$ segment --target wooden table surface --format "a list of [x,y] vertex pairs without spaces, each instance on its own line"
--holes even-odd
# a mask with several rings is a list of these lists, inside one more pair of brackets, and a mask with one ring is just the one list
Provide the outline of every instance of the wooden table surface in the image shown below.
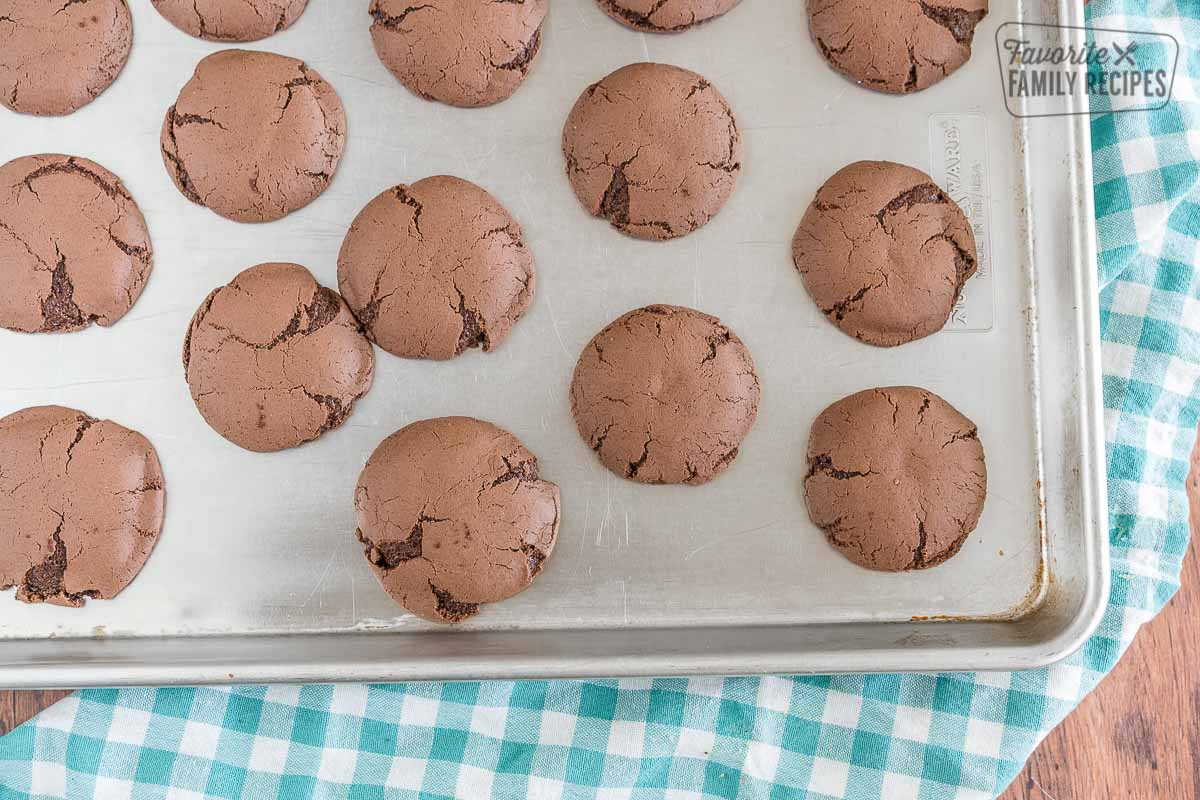
[[[1191,504],[1193,538],[1184,567],[1181,590],[1162,613],[1141,630],[1131,648],[1115,669],[1066,721],[1048,736],[1000,800],[1181,800],[1200,797],[1200,676],[1189,656],[1200,651],[1200,572],[1194,552],[1200,544],[1200,445],[1198,441],[1187,486]],[[67,694],[63,692],[0,692],[0,734]]]

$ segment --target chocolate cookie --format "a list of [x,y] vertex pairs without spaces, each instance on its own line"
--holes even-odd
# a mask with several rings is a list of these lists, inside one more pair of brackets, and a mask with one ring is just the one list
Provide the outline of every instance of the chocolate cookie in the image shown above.
[[669,33],[680,32],[724,14],[737,5],[741,0],[598,0],[601,9],[612,18],[635,30],[656,33]]
[[570,394],[572,411],[579,433],[611,472],[642,483],[706,483],[725,470],[738,454],[741,443],[756,420],[761,390],[751,355],[739,338],[716,318],[688,308],[654,304],[626,313],[601,331],[586,347],[575,368]]
[[987,13],[989,0],[899,0],[889,3],[885,13],[871,0],[807,0],[811,35],[825,58],[833,68],[866,87],[887,93],[909,93],[927,88],[961,67],[969,59],[975,28]]
[[396,602],[427,621],[457,623],[477,613],[481,604],[501,601],[526,589],[542,569],[556,542],[560,513],[559,486],[539,478],[537,458],[511,434],[491,424],[468,417],[446,417],[415,422],[389,436],[374,451],[360,475],[355,494],[358,527],[356,534],[379,581]]
[[109,421],[99,420],[71,408],[49,406],[24,409],[0,419],[0,590],[18,586],[17,598],[29,603],[42,602],[79,607],[89,598],[109,599],[120,593],[139,573],[162,531],[165,490],[163,477],[154,447],[140,434]]
[[477,0],[431,0],[418,4],[405,0],[371,0],[371,36],[378,57],[403,85],[421,97],[461,107],[488,106],[512,96],[527,75],[540,48],[541,26],[547,12],[548,0],[506,0],[488,3]]
[[793,259],[811,296],[824,314],[845,333],[876,346],[895,346],[928,336],[945,326],[966,281],[977,271],[976,248],[973,230],[960,208],[922,171],[895,163],[863,161],[842,168],[820,188],[793,236]]
[[476,185],[452,176],[433,176],[409,186],[399,185],[378,195],[358,215],[344,240],[338,260],[339,289],[373,341],[395,355],[418,358],[449,359],[474,346],[489,351],[498,345],[530,305],[534,289],[533,257],[521,240],[520,226],[494,197]]
[[230,284],[212,291],[193,317],[184,344],[183,361],[192,398],[207,423],[228,440],[248,450],[266,452],[289,448],[313,440],[342,423],[351,413],[354,403],[370,389],[374,367],[372,347],[338,293],[319,285],[304,266],[286,263],[265,263],[244,270]]
[[160,141],[164,164],[179,190],[189,199],[229,219],[248,223],[276,220],[310,203],[329,186],[343,151],[347,121],[341,101],[331,86],[303,61],[267,52],[226,50],[204,57],[166,115]]
[[885,387],[858,392],[827,407],[812,425],[807,452],[809,468],[803,483],[810,519],[824,531],[829,541],[849,559],[869,569],[892,571],[922,569],[939,564],[956,554],[979,520],[986,494],[986,467],[976,425],[936,394],[916,387]]
[[19,157],[0,167],[0,323],[0,327],[23,332],[59,332],[79,330],[94,323],[108,327],[126,314],[140,295],[151,270],[152,248],[142,213],[120,180],[108,170],[85,158],[53,154]]
[[572,108],[564,129],[562,145],[568,177],[578,199],[592,215],[602,217],[623,233],[642,239],[671,239],[690,233],[707,223],[724,205],[734,189],[741,169],[742,147],[740,131],[725,99],[702,75],[665,64],[637,63],[621,68],[585,90]]
[[15,111],[35,115],[66,115],[89,103],[112,84],[127,60],[132,45],[132,19],[126,0],[0,0],[0,103]]
[[304,11],[308,0],[150,0],[156,10],[176,27],[193,36],[212,41],[245,42],[263,39],[289,27]]

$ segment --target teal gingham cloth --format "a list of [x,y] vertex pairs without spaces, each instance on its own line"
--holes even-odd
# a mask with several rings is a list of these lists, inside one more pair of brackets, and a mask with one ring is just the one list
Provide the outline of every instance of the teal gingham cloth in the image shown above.
[[1054,667],[1026,672],[374,685],[87,690],[62,701],[0,740],[0,800],[56,798],[299,798],[396,799],[717,798],[923,800],[991,798],[1004,790],[1037,744],[1114,665],[1140,627],[1175,593],[1189,534],[1184,483],[1200,405],[1200,274],[1195,267],[1200,225],[1200,118],[1192,79],[1200,75],[1200,23],[1198,0],[1094,0],[1088,14],[1095,27],[1172,33],[1182,46],[1173,103],[1156,113],[1103,114],[1092,117],[1095,196],[1103,290],[1100,296],[1112,554],[1112,596],[1100,629],[1078,653]]

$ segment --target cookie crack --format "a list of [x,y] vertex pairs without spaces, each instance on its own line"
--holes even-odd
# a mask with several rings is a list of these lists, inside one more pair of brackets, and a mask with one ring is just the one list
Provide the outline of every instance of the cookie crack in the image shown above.
[[431,9],[437,10],[434,5],[426,4],[406,7],[399,15],[389,15],[384,12],[377,2],[370,12],[375,24],[390,30],[400,30],[400,26],[407,16],[422,10]]
[[959,8],[950,8],[932,5],[921,0],[917,1],[924,15],[948,31],[958,44],[970,45],[976,27],[986,14],[986,11],[969,11]]
[[731,174],[739,172],[742,164],[735,162],[715,162],[708,161],[704,162],[696,162],[701,166]]
[[927,239],[923,246],[933,241],[943,241],[949,244],[955,251],[955,285],[954,304],[956,304],[966,281],[975,274],[977,267],[976,256],[966,251],[948,231],[944,231]]
[[[736,446],[715,460],[713,464],[712,472],[715,474],[720,472],[727,468],[729,464],[735,460],[740,451],[740,447]],[[699,476],[689,474],[689,478],[685,481],[689,483],[694,483]],[[689,465],[689,472],[693,471]],[[702,484],[705,481],[697,481]]]
[[673,26],[660,26],[652,21],[651,17],[661,9],[670,0],[656,0],[655,4],[645,12],[637,12],[623,6],[616,0],[601,0],[602,4],[609,13],[634,26],[650,29],[659,32],[678,32],[686,30],[692,27],[696,24],[695,16],[688,22]]
[[827,308],[823,308],[822,311],[826,316],[842,321],[846,315],[856,303],[860,302],[869,292],[884,285],[884,281],[880,283],[864,286],[855,293]]
[[361,530],[357,531],[358,537],[366,546],[365,554],[368,560],[385,571],[389,571],[406,562],[422,557],[423,527],[423,521],[419,519],[405,539],[398,541],[391,541],[378,544],[367,538]]
[[311,400],[325,408],[327,416],[319,428],[316,435],[319,436],[339,426],[351,412],[354,402],[348,404],[343,402],[341,398],[335,396],[315,393],[310,391],[306,388],[301,387],[301,391]]
[[909,63],[909,71],[903,89],[904,93],[911,93],[917,89],[919,80],[918,70],[918,66],[913,47],[911,44],[907,46],[907,51]]
[[423,210],[423,204],[412,196],[408,191],[408,187],[404,185],[398,185],[393,190],[393,194],[398,201],[413,208],[413,218],[411,222],[417,233],[421,236],[420,221],[420,217]]
[[978,440],[978,432],[976,427],[969,430],[955,433],[943,444],[941,450],[959,441],[963,441]]
[[[306,336],[314,334],[334,321],[340,309],[338,294],[325,287],[319,287],[309,302],[298,307],[284,328],[269,342],[262,344],[252,342],[217,325],[213,326],[226,331],[226,338],[244,346],[259,350],[272,350],[300,335]],[[204,314],[211,307],[212,299],[211,295],[201,310]],[[301,324],[306,317],[307,323],[302,329]],[[188,346],[185,341],[185,353]]]
[[455,355],[459,355],[468,348],[481,347],[486,351],[491,349],[484,322],[476,310],[467,306],[464,293],[456,285],[455,290],[459,297],[458,305],[453,307],[460,317],[462,322],[462,328],[456,346]]
[[626,477],[631,479],[636,478],[640,470],[645,465],[649,455],[648,450],[649,444],[654,440],[649,436],[645,442],[643,447],[643,451],[640,457],[635,461],[630,462],[626,471]]
[[182,359],[186,372],[190,363],[192,336],[193,332],[203,321],[211,309],[211,307],[220,289],[214,289],[205,299],[195,314],[186,334],[183,349]]
[[703,78],[690,88],[690,89],[684,99],[691,99],[696,94],[709,88],[712,84],[707,80]]
[[106,195],[112,199],[131,199],[123,189],[105,179],[95,172],[79,164],[74,157],[70,157],[64,162],[55,162],[43,165],[26,176],[22,182],[32,193],[37,194],[32,185],[33,181],[51,174],[73,174],[84,178],[92,182]]
[[887,230],[885,223],[885,218],[921,204],[943,204],[951,201],[939,187],[932,183],[924,183],[913,187],[903,192],[895,197],[874,215],[880,226]]
[[520,550],[525,556],[531,579],[540,574],[542,568],[547,556],[541,549],[531,544],[523,542],[520,546]]
[[91,0],[66,0],[68,1],[53,14],[57,15],[64,12],[69,8],[75,5],[83,5]]
[[66,257],[60,252],[58,261],[52,273],[50,292],[42,302],[41,311],[43,318],[42,332],[55,332],[64,330],[81,328],[96,321],[99,316],[91,314],[85,316],[73,299],[74,286],[66,268]]
[[506,62],[499,64],[493,64],[494,68],[500,70],[516,70],[526,74],[532,62],[540,50],[540,28],[534,33],[523,49],[513,58]]
[[707,337],[707,343],[709,348],[708,352],[701,360],[701,364],[707,363],[716,359],[718,352],[718,348],[729,344],[731,340],[731,334],[728,329],[724,329],[712,334]]
[[609,433],[616,425],[616,423],[610,423],[597,436],[594,431],[590,442],[590,447],[595,452],[599,454],[603,446]]
[[150,251],[148,247],[131,244],[122,240],[115,235],[109,230],[109,237],[114,246],[121,250],[125,255],[143,262],[149,261]]
[[172,116],[173,121],[173,125],[182,126],[193,124],[208,125],[213,125],[223,130],[227,130],[223,124],[212,118],[203,115],[187,113],[182,115],[177,113]]
[[853,38],[849,39],[841,48],[830,48],[821,37],[817,37],[816,42],[826,60],[832,62],[837,63],[832,56],[845,54],[850,48],[854,42]]
[[609,184],[602,197],[599,210],[601,216],[617,226],[628,225],[630,220],[629,211],[630,203],[629,182],[624,170],[627,163],[613,168],[613,174]]
[[81,441],[84,435],[98,420],[89,416],[84,415],[80,421],[75,435],[73,439],[69,444],[66,450],[66,461],[64,467],[64,471],[69,469],[73,456],[73,452],[76,447]]
[[910,569],[919,569],[927,566],[925,559],[925,552],[928,541],[927,533],[923,519],[918,518],[918,542],[914,550],[912,561],[910,565]]
[[208,30],[204,15],[200,12],[199,5],[199,0],[193,0],[193,10],[197,19],[200,35],[203,38],[222,38],[220,34],[214,34]]
[[809,469],[804,480],[808,480],[819,473],[827,475],[836,480],[845,480],[870,476],[879,474],[872,470],[862,471],[841,470],[834,467],[830,454],[820,454],[809,458]]
[[203,204],[202,198],[191,179],[185,166],[178,154],[178,146],[175,132],[176,106],[174,104],[168,109],[166,131],[170,150],[166,147],[160,148],[161,152],[171,163],[177,183],[186,197],[194,203]]
[[296,89],[302,87],[312,87],[316,83],[308,73],[303,65],[300,68],[302,73],[300,77],[295,78],[283,85],[283,88],[286,92],[286,97],[281,107],[279,116],[277,122],[281,121],[294,96]]
[[[23,577],[19,594],[26,600],[32,602],[43,602],[49,598],[64,594],[69,601],[73,600],[63,592],[63,578],[67,565],[66,549],[61,536],[65,523],[65,516],[58,512],[54,512],[59,518],[58,525],[51,535],[53,549],[45,557],[42,562],[29,568]],[[77,597],[72,604],[78,605]]]
[[480,604],[476,603],[463,602],[455,599],[451,593],[437,587],[432,581],[428,581],[429,588],[435,597],[437,614],[449,622],[460,622],[478,613]]
[[52,271],[52,269],[46,261],[34,251],[28,242],[9,226],[0,219],[0,229],[9,235],[14,240],[22,246],[25,251],[47,271]]
[[65,515],[52,510],[59,518],[59,522],[51,536],[53,549],[40,564],[34,565],[25,573],[17,593],[17,598],[27,602],[44,602],[52,598],[60,598],[67,604],[74,607],[81,606],[86,599],[99,597],[100,593],[95,590],[87,590],[80,592],[66,592],[64,585],[64,577],[68,562],[65,545],[61,537],[62,531],[65,526]]
[[513,480],[520,482],[529,481],[536,481],[540,478],[537,460],[533,458],[513,464],[508,458],[501,456],[507,471],[492,481],[488,488],[493,488],[506,482]]

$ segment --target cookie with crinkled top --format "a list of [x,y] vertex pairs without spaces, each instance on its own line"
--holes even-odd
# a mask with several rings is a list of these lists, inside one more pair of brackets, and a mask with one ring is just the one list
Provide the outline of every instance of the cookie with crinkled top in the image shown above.
[[585,89],[573,107],[564,126],[562,145],[568,179],[579,201],[590,214],[605,219],[621,232],[637,238],[657,240],[671,239],[686,235],[708,223],[721,210],[735,189],[742,167],[742,137],[726,98],[705,78],[694,72],[666,64],[636,63],[621,68]]
[[446,417],[413,422],[385,439],[370,456],[359,478],[355,494],[358,540],[364,544],[366,557],[382,586],[396,602],[427,621],[458,623],[478,613],[482,605],[504,600],[526,589],[541,572],[557,541],[561,506],[559,486],[540,478],[538,460],[514,435],[490,423],[469,417]]
[[125,0],[0,0],[0,104],[20,113],[45,116],[66,115],[88,104],[112,84],[125,65],[131,49],[133,35],[131,12]]
[[397,356],[448,360],[475,346],[489,352],[500,344],[531,304],[535,286],[534,258],[522,239],[520,226],[496,198],[477,185],[453,176],[433,176],[408,185],[398,185],[379,194],[358,214],[344,240],[338,259],[338,288],[374,342]]
[[804,479],[804,493],[810,517],[836,549],[852,561],[870,569],[886,571],[925,569],[942,563],[958,553],[980,518],[986,497],[987,477],[984,453],[976,425],[938,395],[921,388],[904,386],[869,389],[843,398],[822,411],[812,425],[807,449],[808,471]]
[[548,0],[504,0],[500,2],[482,2],[478,0],[427,0],[417,3],[406,0],[372,0],[370,7],[372,43],[380,60],[404,86],[421,97],[460,107],[482,107],[505,100],[517,90],[530,71],[540,49],[542,25],[548,9]]
[[77,607],[89,600],[114,598],[133,581],[150,555],[162,531],[165,494],[163,474],[155,450],[144,436],[119,424],[62,406],[25,408],[0,419],[0,590],[16,586],[18,600]]
[[119,177],[87,158],[57,154],[43,154],[14,159],[0,168],[0,327],[23,332],[64,332],[80,330],[94,324],[111,327],[129,311],[142,292],[152,268],[152,248],[144,217]]
[[194,315],[184,341],[183,362],[190,393],[204,420],[223,437],[245,449],[261,452],[279,451],[311,441],[342,424],[371,385],[374,365],[373,349],[339,294],[318,284],[309,271],[296,263],[266,263],[251,267],[208,295]]
[[874,346],[895,346],[928,336],[944,328],[966,283],[978,268],[973,228],[960,207],[922,171],[900,164],[878,161],[859,161],[839,170],[820,189],[804,215],[792,240],[793,260],[812,299],[827,318],[845,333]]
[[263,39],[289,27],[305,10],[308,0],[152,0],[152,5],[166,19],[181,30],[193,36],[211,41],[246,42]]
[[334,88],[303,61],[267,52],[226,49],[203,58],[164,118],[160,141],[163,163],[182,195],[228,219],[245,222],[263,222],[279,219],[311,202],[330,185],[343,152],[347,118]]
[[607,326],[586,346],[577,363],[570,388],[571,409],[579,434],[607,469],[624,478],[644,483],[705,484],[730,467],[756,420],[761,391],[753,360],[745,344],[715,317],[681,306],[654,305],[629,311]]
[[975,30],[988,11],[988,0],[889,0],[885,11],[873,0],[808,0],[808,17],[812,38],[830,66],[861,85],[881,92],[905,94],[925,89],[942,80],[959,68],[969,59]]
[[742,0],[598,0],[599,7],[613,19],[632,29],[653,33],[678,33],[725,14],[737,5]]

